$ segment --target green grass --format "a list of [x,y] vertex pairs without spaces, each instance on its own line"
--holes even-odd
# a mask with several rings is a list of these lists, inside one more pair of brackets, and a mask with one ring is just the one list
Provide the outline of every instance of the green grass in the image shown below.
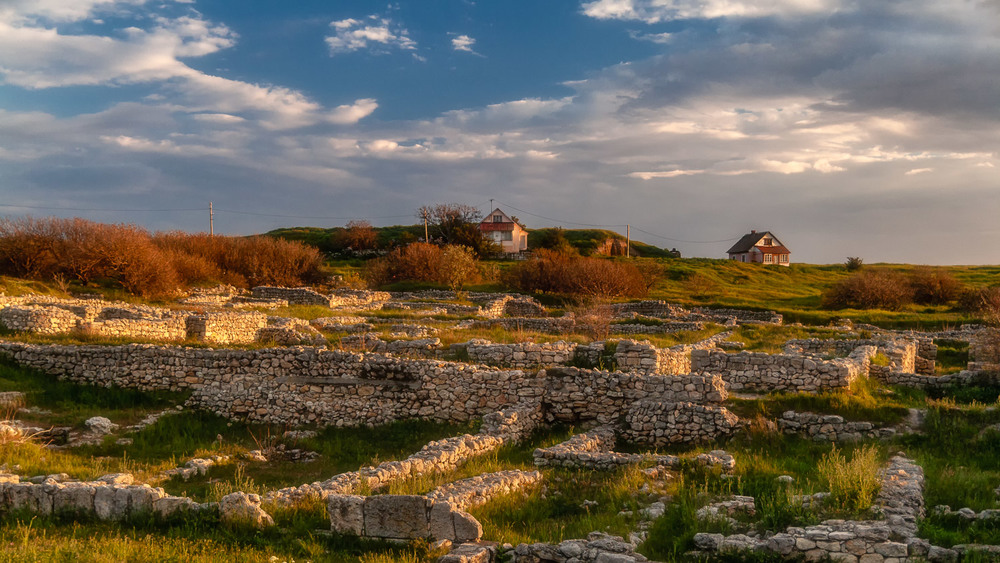
[[[10,359],[0,358],[0,391],[18,391],[26,393],[26,405],[52,411],[51,415],[46,416],[44,422],[59,425],[82,425],[83,421],[92,416],[104,416],[119,424],[133,423],[153,411],[161,410],[183,403],[188,394],[167,392],[145,392],[117,387],[102,387],[76,384],[59,380],[42,372],[16,365]],[[25,421],[37,420],[34,416],[18,415]]]
[[936,374],[941,375],[955,373],[966,369],[969,359],[969,343],[964,341],[944,340],[935,340],[934,343],[938,346],[938,350],[936,360]]
[[751,419],[758,416],[774,419],[779,418],[784,411],[810,412],[839,415],[850,421],[867,421],[882,425],[889,425],[901,422],[908,415],[908,408],[924,406],[924,396],[920,391],[885,387],[874,379],[864,378],[854,381],[848,389],[815,393],[791,392],[772,393],[762,398],[750,399],[731,398],[729,408],[743,418]]
[[778,325],[742,325],[737,328],[727,340],[744,343],[744,350],[774,354],[782,353],[784,345],[788,340],[817,338],[822,339],[843,338],[843,332],[828,328]]
[[274,562],[308,561],[320,562],[343,562],[420,561],[433,560],[441,554],[432,552],[425,541],[398,544],[316,532],[321,521],[290,512],[276,513],[276,526],[262,531],[224,526],[214,514],[187,515],[165,521],[151,516],[144,516],[118,523],[75,518],[65,515],[40,517],[19,513],[3,515],[0,519],[0,541],[4,546],[0,561],[81,561],[98,563],[126,561],[157,562],[163,561],[219,563],[231,561]]

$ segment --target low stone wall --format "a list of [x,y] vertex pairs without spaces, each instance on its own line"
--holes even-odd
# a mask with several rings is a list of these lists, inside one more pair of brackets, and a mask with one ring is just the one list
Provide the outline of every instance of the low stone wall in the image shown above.
[[693,313],[704,316],[708,319],[721,324],[731,324],[731,320],[738,324],[751,323],[774,324],[780,325],[783,321],[783,316],[773,311],[758,311],[738,309],[694,308]]
[[678,375],[691,373],[691,351],[700,347],[692,345],[680,345],[665,349],[656,347],[648,341],[619,340],[615,353],[615,358],[618,368],[624,370],[632,370],[669,375]]
[[671,304],[661,300],[648,300],[644,301],[612,304],[611,306],[613,314],[619,318],[630,318],[636,315],[658,318],[676,318],[685,316],[691,314],[689,311],[678,305]]
[[788,434],[798,434],[816,441],[843,442],[859,441],[867,438],[884,439],[894,436],[897,432],[891,428],[877,428],[873,423],[860,421],[852,422],[845,421],[843,417],[836,415],[823,415],[807,412],[785,411],[777,422],[779,431]]
[[510,344],[497,344],[487,340],[475,339],[464,344],[464,348],[468,355],[470,361],[483,364],[516,368],[531,368],[535,367],[567,364],[574,360],[576,354],[577,344],[563,341],[552,343],[535,343],[529,342]]
[[528,471],[510,470],[480,475],[452,482],[441,486],[426,495],[430,501],[447,503],[457,510],[464,510],[484,504],[495,497],[522,491],[528,488],[538,485],[542,480],[542,474],[537,471]]
[[724,401],[728,395],[723,381],[716,376],[689,375],[679,376],[663,376],[634,372],[612,372],[575,368],[552,368],[539,372],[539,378],[545,385],[543,404],[550,419],[565,422],[574,422],[594,420],[604,424],[614,422],[627,413],[633,403],[642,399],[653,398],[662,401],[685,401],[701,403],[718,403]]
[[256,299],[277,300],[282,300],[286,301],[290,304],[317,305],[330,306],[330,297],[319,293],[308,288],[293,288],[266,286],[260,286],[252,288],[252,297]]
[[779,554],[790,559],[799,557],[811,561],[827,559],[852,563],[903,563],[923,561],[955,560],[953,551],[950,559],[941,557],[946,550],[932,546],[927,542],[916,537],[916,520],[924,515],[922,487],[923,473],[920,467],[904,457],[893,457],[883,472],[881,491],[875,503],[887,517],[885,521],[854,521],[832,520],[815,526],[793,527],[767,538],[703,533],[696,534],[694,541],[700,550],[710,552],[764,551]]
[[511,331],[523,330],[534,331],[552,334],[562,334],[572,332],[576,325],[575,315],[566,315],[562,317],[543,317],[539,318],[523,317],[507,317],[473,322],[473,328],[488,328],[499,326]]
[[626,418],[626,426],[623,435],[633,442],[656,447],[679,444],[707,442],[729,436],[741,426],[738,417],[723,407],[697,404],[682,401],[672,402],[650,399],[645,399],[634,404],[628,411]]
[[994,371],[964,370],[958,373],[939,376],[894,372],[889,367],[872,365],[870,369],[870,375],[882,382],[891,385],[898,385],[923,389],[943,389],[976,385],[985,386],[1000,385],[1000,372]]
[[161,318],[130,318],[124,317],[112,319],[95,321],[81,325],[80,328],[87,333],[112,338],[133,338],[147,340],[170,341],[183,341],[187,336],[187,323],[184,316],[173,316]]
[[384,462],[375,467],[363,468],[358,471],[340,474],[323,481],[283,489],[268,494],[268,498],[275,502],[287,504],[303,498],[325,498],[331,495],[346,495],[355,493],[361,488],[376,490],[392,482],[424,474],[449,472],[472,458],[494,451],[505,444],[518,442],[530,433],[542,418],[537,404],[522,404],[485,415],[479,433],[475,435],[462,435],[428,443],[418,452],[402,460]]
[[541,467],[556,467],[589,469],[606,471],[615,469],[622,466],[636,464],[649,461],[662,465],[676,465],[677,457],[648,454],[627,454],[612,451],[616,443],[614,427],[609,426],[601,426],[590,431],[572,436],[569,440],[548,448],[538,448],[533,453],[534,465]]
[[540,403],[545,381],[518,370],[503,370],[454,362],[408,359],[379,354],[363,354],[306,347],[272,348],[251,350],[207,349],[144,345],[106,346],[66,346],[0,342],[0,353],[12,357],[16,362],[79,383],[135,388],[143,390],[192,390],[188,404],[229,418],[292,425],[312,424],[346,426],[362,424],[375,425],[408,418],[420,418],[444,421],[466,421],[524,401]]
[[257,340],[258,331],[267,326],[267,315],[257,312],[211,312],[199,315],[193,315],[187,318],[187,337],[214,344],[232,344],[251,343]]
[[731,389],[761,392],[782,391],[800,391],[813,392],[848,387],[855,378],[868,375],[869,359],[874,353],[874,348],[862,346],[856,349],[850,357],[825,360],[806,356],[786,354],[770,354],[755,352],[743,352],[731,354],[722,351],[696,350],[691,352],[692,373],[717,374],[724,379]]
[[64,334],[76,329],[79,324],[80,318],[73,313],[63,308],[48,306],[28,305],[24,306],[7,306],[0,309],[0,325],[7,330],[51,335],[58,334]]
[[517,545],[513,552],[512,563],[538,563],[542,562],[565,563],[641,563],[649,560],[635,551],[635,546],[620,537],[592,531],[586,539],[567,540],[557,544],[538,543]]
[[337,533],[382,539],[409,540],[421,538],[446,539],[459,542],[478,541],[482,535],[482,526],[475,518],[463,511],[455,509],[445,502],[437,502],[427,497],[415,495],[380,495],[367,497],[354,495],[332,495],[327,498],[327,508],[331,524],[331,530]]
[[106,475],[94,482],[60,482],[50,479],[43,483],[20,482],[18,475],[0,474],[0,513],[16,510],[26,510],[34,514],[44,515],[70,513],[93,517],[103,520],[122,520],[138,515],[153,512],[163,515],[171,513],[181,505],[199,507],[189,499],[169,496],[160,488],[153,488],[146,484],[134,485],[132,476],[127,474]]
[[697,331],[705,328],[705,323],[701,322],[664,322],[657,324],[625,323],[613,323],[608,327],[611,334],[668,334],[685,331]]
[[332,308],[360,308],[373,310],[377,310],[381,308],[383,304],[390,300],[391,296],[388,292],[378,291],[343,289],[336,289],[330,297],[328,305]]

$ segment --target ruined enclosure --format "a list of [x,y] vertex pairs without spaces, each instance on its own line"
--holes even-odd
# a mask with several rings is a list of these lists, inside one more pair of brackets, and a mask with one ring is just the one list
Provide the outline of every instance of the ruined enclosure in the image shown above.
[[[334,537],[434,541],[444,561],[640,561],[652,556],[682,561],[763,552],[778,558],[867,562],[935,561],[998,548],[935,543],[921,534],[925,518],[950,518],[943,510],[927,516],[923,470],[914,456],[887,455],[910,444],[920,450],[924,408],[860,404],[873,388],[901,406],[909,393],[956,394],[998,385],[996,373],[975,359],[959,373],[935,375],[938,338],[976,342],[977,328],[940,334],[880,331],[862,336],[849,326],[829,331],[826,338],[787,339],[780,354],[743,351],[737,336],[742,325],[781,327],[780,314],[733,310],[687,309],[654,300],[610,306],[606,337],[597,340],[580,313],[555,316],[531,297],[497,294],[341,292],[327,295],[305,288],[259,287],[248,295],[222,289],[190,295],[172,308],[29,296],[0,298],[1,356],[12,365],[65,385],[171,396],[176,403],[152,406],[142,421],[91,416],[73,426],[43,427],[48,411],[32,404],[34,394],[11,391],[0,395],[12,414],[0,429],[6,444],[32,444],[41,437],[59,452],[122,451],[145,444],[143,435],[198,416],[214,416],[234,427],[265,424],[272,436],[252,435],[254,447],[227,445],[223,434],[199,447],[216,453],[186,459],[181,467],[142,470],[143,479],[123,472],[64,474],[5,464],[0,482],[0,513],[75,516],[84,520],[127,522],[150,515],[167,524],[196,516],[229,525],[282,529],[286,510],[311,510]],[[372,431],[416,421],[468,430],[417,443],[369,465],[339,466],[320,438],[366,426]],[[605,490],[621,487],[627,501],[583,499],[558,509],[578,516],[563,522],[602,523],[567,540],[520,530],[525,542],[510,530],[581,487],[575,480],[598,481]],[[862,507],[817,472],[817,466],[855,463],[870,444],[870,488]],[[816,459],[798,475],[765,476],[753,447],[792,448]],[[295,482],[297,468],[329,463],[329,473]],[[662,530],[686,509],[694,512],[683,534]],[[704,494],[689,498],[688,479],[703,480]],[[988,523],[995,513],[980,503],[974,518]],[[831,443],[854,455],[840,461]],[[635,337],[672,337],[670,345]]]

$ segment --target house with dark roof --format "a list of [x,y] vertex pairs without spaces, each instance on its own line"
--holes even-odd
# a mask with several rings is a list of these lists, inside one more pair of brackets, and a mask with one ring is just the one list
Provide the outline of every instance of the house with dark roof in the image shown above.
[[479,228],[485,237],[493,241],[499,245],[504,253],[516,253],[527,250],[527,231],[509,216],[498,208],[491,213],[479,224]]
[[774,264],[784,266],[790,266],[790,251],[769,231],[760,232],[754,230],[745,235],[728,250],[729,259],[751,263]]

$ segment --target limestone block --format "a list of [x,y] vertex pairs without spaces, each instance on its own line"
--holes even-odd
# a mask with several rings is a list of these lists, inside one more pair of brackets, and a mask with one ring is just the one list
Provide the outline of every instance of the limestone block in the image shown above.
[[236,492],[225,496],[219,502],[220,517],[224,523],[248,525],[260,528],[274,525],[273,518],[260,508],[260,496],[253,494],[249,495],[243,492]]
[[429,533],[429,524],[427,512],[428,501],[423,496],[413,495],[380,495],[366,498],[364,508],[364,525],[365,535],[373,537],[408,539],[426,537]]
[[364,535],[364,513],[365,497],[354,495],[330,495],[328,499],[327,509],[331,524],[331,530],[337,533],[360,535]]
[[471,515],[463,511],[454,511],[453,516],[455,532],[455,540],[461,542],[477,541],[482,537],[483,529],[481,524]]
[[453,510],[450,504],[446,502],[435,502],[432,507],[430,512],[429,527],[430,536],[436,539],[456,539],[454,518],[452,514]]
[[161,517],[167,517],[177,513],[184,512],[190,510],[196,510],[201,506],[187,497],[182,497],[168,496],[163,498],[155,500],[152,504],[152,510]]

